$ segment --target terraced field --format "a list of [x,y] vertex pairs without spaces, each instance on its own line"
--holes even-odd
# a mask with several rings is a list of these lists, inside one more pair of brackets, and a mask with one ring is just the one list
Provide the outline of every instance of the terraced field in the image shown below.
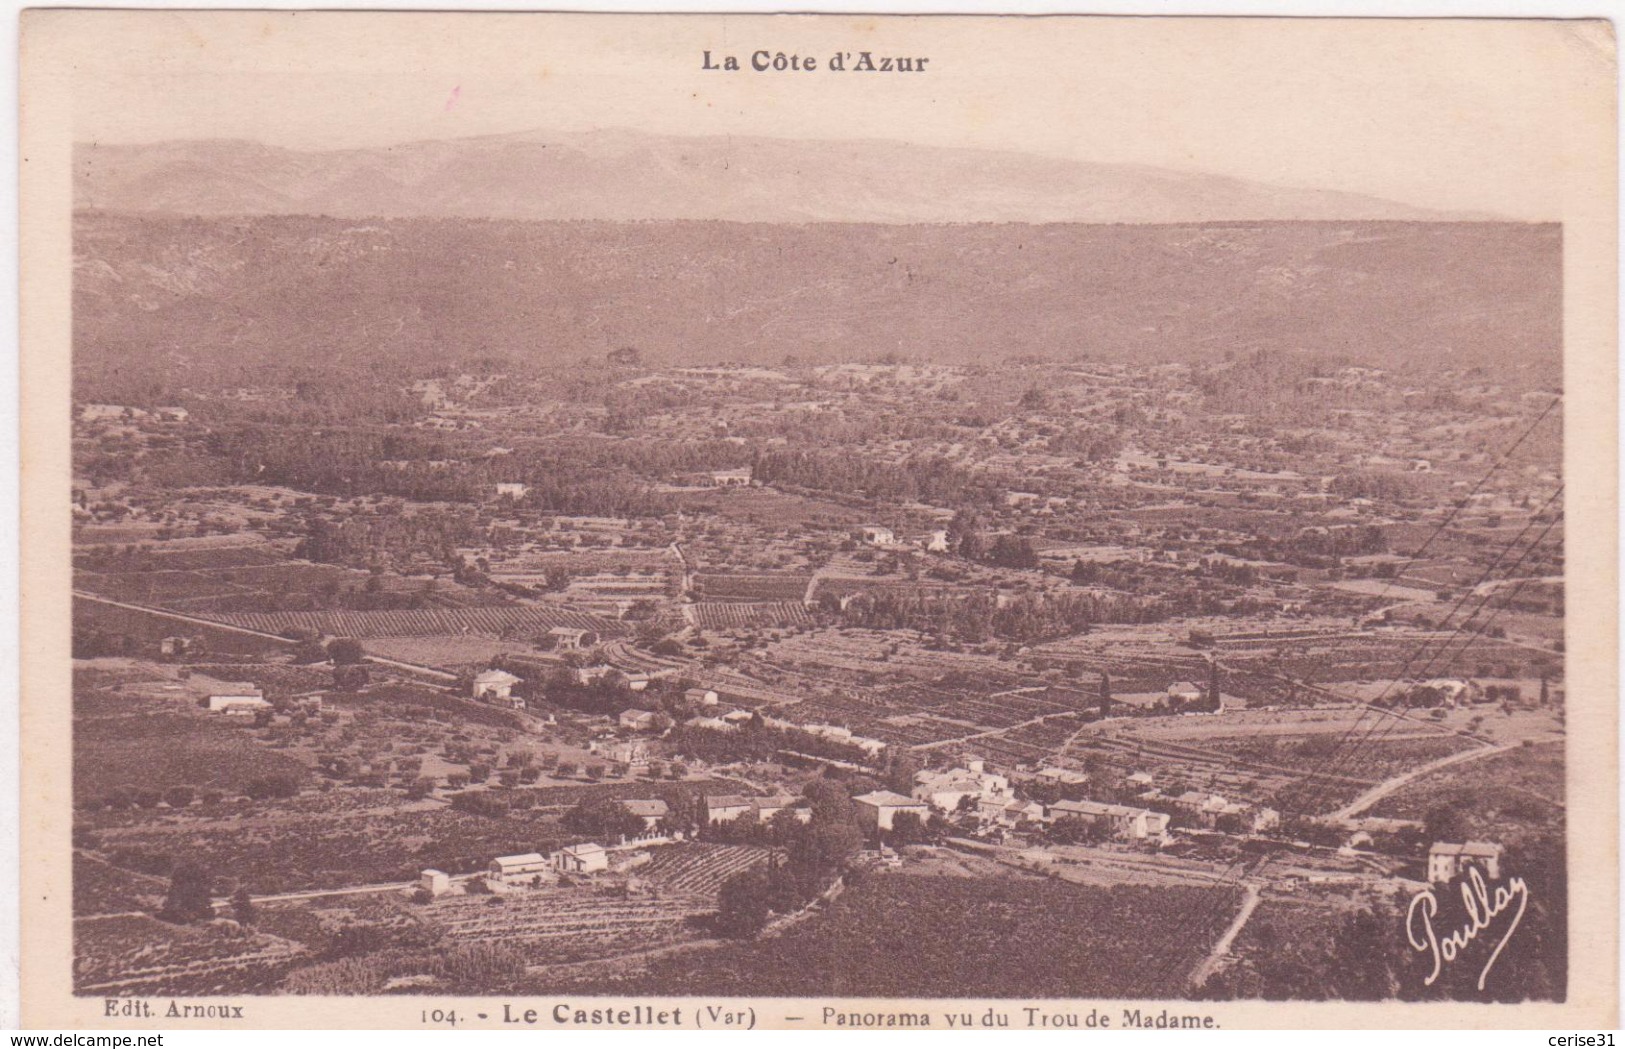
[[615,623],[586,613],[545,606],[385,611],[338,611],[233,613],[211,616],[225,623],[273,633],[291,629],[319,631],[324,634],[358,638],[430,637],[474,633],[501,635],[504,631],[537,632],[560,626],[591,630],[614,636],[625,632]]
[[731,601],[708,601],[695,604],[692,609],[696,625],[706,629],[723,629],[753,627],[811,627],[816,625],[815,617],[799,600],[791,601],[759,602]]
[[426,916],[454,939],[533,949],[537,963],[570,962],[661,946],[691,937],[694,919],[714,909],[713,894],[662,892],[658,897],[618,896],[597,893],[581,888],[524,891],[501,897],[477,895],[444,897],[430,906]]
[[713,899],[723,881],[735,874],[767,861],[771,855],[770,850],[749,846],[697,843],[657,849],[650,863],[638,869],[639,875],[666,890],[684,893],[703,893]]
[[242,931],[233,926],[175,926],[147,916],[80,920],[75,924],[75,992],[125,996],[148,994],[185,995],[264,992],[272,988],[291,965],[306,953],[303,945],[268,934]]
[[792,573],[772,574],[756,574],[734,573],[730,574],[700,573],[694,577],[695,590],[707,601],[767,603],[776,602],[801,602],[812,576]]

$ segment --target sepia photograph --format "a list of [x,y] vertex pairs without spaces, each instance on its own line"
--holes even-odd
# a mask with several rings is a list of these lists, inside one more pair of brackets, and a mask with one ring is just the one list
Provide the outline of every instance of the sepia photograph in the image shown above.
[[[25,131],[44,142],[34,273],[51,285],[50,342],[24,342],[26,422],[47,427],[25,546],[58,571],[30,626],[51,639],[23,714],[51,844],[38,850],[35,972],[50,1014],[133,1027],[245,1017],[289,1025],[300,1002],[364,997],[388,1026],[439,1026],[428,1005],[482,999],[447,1025],[705,1026],[698,1003],[777,999],[768,1027],[983,1027],[982,1008],[1016,1028],[1215,1027],[1237,1003],[1383,1004],[1352,1024],[1421,1026],[1405,1007],[1525,1004],[1614,1024],[1617,893],[1613,533],[1568,515],[1613,521],[1613,30],[1594,22],[57,12],[24,17]],[[28,386],[28,361],[61,379]]]

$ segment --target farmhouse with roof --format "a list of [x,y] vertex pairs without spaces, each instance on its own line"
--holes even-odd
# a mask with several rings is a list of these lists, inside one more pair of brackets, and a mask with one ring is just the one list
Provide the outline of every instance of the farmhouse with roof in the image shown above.
[[1498,879],[1503,848],[1500,844],[1470,841],[1463,843],[1435,842],[1430,849],[1428,860],[1428,880],[1435,883],[1448,882],[1461,875],[1470,866],[1478,866],[1488,879]]
[[1166,691],[1167,697],[1171,700],[1178,700],[1184,702],[1192,702],[1202,699],[1204,693],[1200,687],[1189,681],[1182,680],[1169,685]]
[[609,858],[607,852],[603,847],[595,843],[583,843],[565,847],[552,854],[553,866],[560,872],[566,874],[585,874],[609,869]]
[[630,766],[639,766],[647,764],[651,755],[648,743],[639,739],[613,741],[601,744],[595,741],[590,746],[591,751],[600,755],[609,761]]
[[656,724],[656,713],[646,710],[631,708],[621,712],[618,718],[618,722],[621,727],[634,731],[652,731]]
[[663,799],[623,799],[620,804],[627,812],[640,818],[644,821],[645,830],[652,830],[669,815],[669,807]]
[[984,762],[978,758],[966,761],[966,766],[943,771],[924,770],[916,774],[912,797],[945,812],[954,812],[967,797],[979,804],[986,802],[1003,804],[1015,800],[1007,777],[986,771]]
[[492,668],[481,672],[474,677],[472,687],[473,698],[488,701],[512,699],[512,688],[520,682],[520,678],[506,671]]
[[887,790],[878,790],[854,797],[860,824],[870,831],[893,829],[896,816],[903,813],[912,813],[924,821],[929,817],[929,808],[925,802]]
[[895,532],[891,528],[875,525],[860,526],[857,532],[857,537],[867,544],[882,547],[889,547],[897,545]]
[[708,795],[704,797],[705,818],[707,823],[714,824],[731,822],[748,812],[754,811],[753,799],[743,795]]
[[496,857],[489,863],[488,872],[491,878],[504,882],[530,878],[549,871],[548,859],[539,853],[527,853]]
[[1165,814],[1146,809],[1087,800],[1083,801],[1060,801],[1048,807],[1047,814],[1050,820],[1074,818],[1096,826],[1103,826],[1111,836],[1119,840],[1136,841],[1165,837],[1170,819]]
[[228,716],[252,717],[264,710],[268,711],[273,709],[272,704],[265,699],[261,691],[248,686],[231,692],[209,695],[206,702],[207,709],[211,712],[221,713]]

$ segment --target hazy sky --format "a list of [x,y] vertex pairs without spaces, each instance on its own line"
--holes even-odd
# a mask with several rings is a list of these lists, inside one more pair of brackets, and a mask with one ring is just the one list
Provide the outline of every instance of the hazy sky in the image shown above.
[[[80,141],[131,142],[179,138],[250,138],[298,148],[340,148],[531,129],[631,128],[662,133],[889,139],[933,145],[986,147],[1225,174],[1262,181],[1364,193],[1431,208],[1537,219],[1561,217],[1566,174],[1579,157],[1596,158],[1596,129],[1612,122],[1612,39],[1599,23],[1268,19],[916,19],[470,15],[68,12],[40,30],[74,32],[74,137]],[[927,73],[703,73],[699,62],[705,49],[746,59],[757,48],[826,58],[835,51],[930,57]]]

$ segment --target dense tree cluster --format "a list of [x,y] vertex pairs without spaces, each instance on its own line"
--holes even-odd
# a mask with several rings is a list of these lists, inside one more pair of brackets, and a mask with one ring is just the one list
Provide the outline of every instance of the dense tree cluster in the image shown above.
[[714,763],[768,761],[785,751],[862,765],[872,765],[877,758],[860,747],[790,727],[768,725],[758,716],[737,729],[723,730],[683,724],[674,727],[666,738],[678,754]]
[[1031,644],[1085,632],[1095,622],[1158,622],[1168,614],[1159,602],[1121,595],[1089,593],[1023,594],[1001,602],[992,591],[943,596],[926,588],[912,589],[891,588],[853,596],[839,612],[845,625],[881,630],[906,629],[941,635],[965,643],[980,643],[995,639]]
[[788,914],[807,904],[826,888],[862,847],[863,837],[852,800],[839,780],[817,779],[803,790],[813,812],[809,823],[795,827],[786,843],[782,860],[738,874],[724,882],[719,893],[716,926],[719,933],[734,938],[748,938],[761,931],[774,913]]
[[889,503],[923,502],[935,505],[992,504],[1003,498],[1005,486],[987,475],[974,473],[941,458],[929,458],[898,464],[887,463],[848,454],[805,451],[769,452],[758,457],[753,466],[753,476],[765,483],[866,498]]

